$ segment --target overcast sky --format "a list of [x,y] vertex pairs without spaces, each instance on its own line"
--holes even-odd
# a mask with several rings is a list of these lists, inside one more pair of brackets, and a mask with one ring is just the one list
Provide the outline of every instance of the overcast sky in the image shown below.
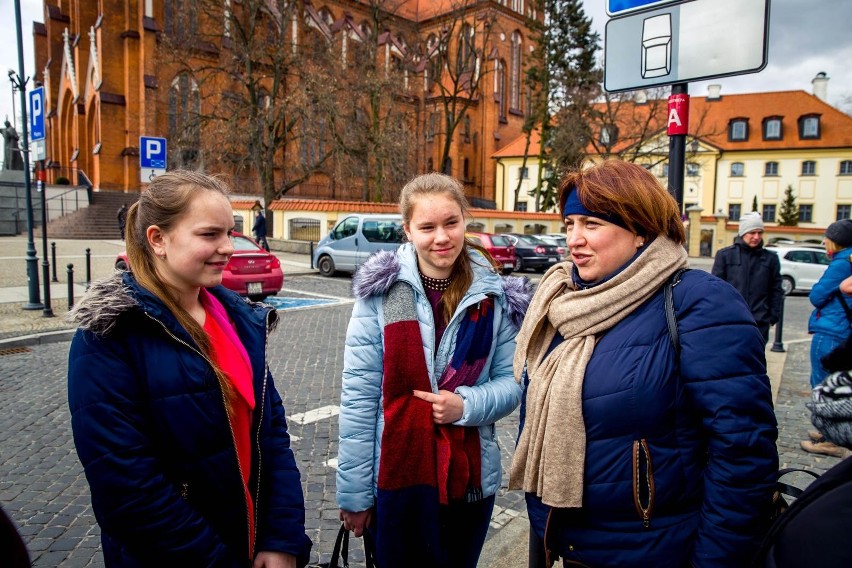
[[[698,96],[705,95],[707,83],[721,83],[723,94],[787,90],[799,90],[812,91],[811,81],[818,72],[825,71],[830,78],[828,89],[829,102],[852,113],[852,33],[848,30],[852,17],[852,0],[771,0],[769,63],[763,72],[689,84],[689,93]],[[0,121],[7,116],[12,121],[12,90],[7,78],[7,70],[12,69],[19,74],[16,37],[14,25],[14,0],[0,0],[0,22],[4,23],[0,40]],[[37,76],[33,61],[32,21],[43,21],[43,0],[20,0],[25,61],[25,74],[30,77]],[[600,35],[603,45],[607,0],[583,0],[586,11]],[[19,99],[16,94],[14,105],[16,113],[20,114]],[[694,0],[700,2],[712,2],[715,0]]]

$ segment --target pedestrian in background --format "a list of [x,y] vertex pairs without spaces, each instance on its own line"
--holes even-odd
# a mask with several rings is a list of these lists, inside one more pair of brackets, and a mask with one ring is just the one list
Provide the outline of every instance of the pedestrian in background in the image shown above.
[[125,232],[127,215],[128,209],[125,202],[119,209],[117,213],[117,219],[120,232],[120,236],[121,240],[125,240]]
[[745,215],[739,219],[739,231],[733,245],[723,248],[717,252],[712,269],[712,274],[732,284],[740,293],[745,300],[753,316],[764,339],[764,343],[768,342],[770,326],[775,325],[780,319],[784,296],[778,255],[763,248],[764,223],[759,213],[753,212]]
[[[687,266],[684,229],[678,205],[647,169],[632,163],[610,160],[568,174],[560,184],[559,205],[564,217],[572,261],[554,266],[542,278],[519,333],[513,371],[526,388],[521,408],[521,432],[511,465],[509,489],[524,489],[532,531],[531,558],[539,548],[563,559],[564,566],[684,568],[747,566],[767,528],[778,461],[776,446],[777,430],[764,358],[764,343],[741,296],[726,282],[700,270],[679,271]],[[664,287],[671,282],[674,329],[668,327]]]
[[[852,297],[843,293],[840,288],[844,281],[852,275],[852,220],[844,219],[831,224],[825,231],[825,246],[831,262],[817,283],[813,286],[808,298],[814,307],[808,322],[808,330],[813,336],[811,341],[810,360],[811,364],[810,385],[813,389],[822,382],[829,373],[822,363],[822,359],[835,350],[849,338],[852,321]],[[808,440],[800,441],[800,446],[808,452],[839,456],[843,454],[842,449],[830,441],[824,439],[821,432],[811,432]]]
[[266,221],[261,209],[257,210],[256,215],[255,222],[252,229],[257,242],[269,253],[270,249],[266,237],[267,236]]
[[91,490],[93,509],[100,528],[106,566],[205,566],[271,568],[305,566],[311,545],[304,528],[304,504],[300,478],[286,427],[284,408],[267,367],[266,338],[277,322],[277,312],[266,305],[248,303],[221,285],[222,273],[234,249],[230,237],[235,222],[224,183],[198,172],[175,171],[156,177],[128,212],[127,252],[132,272],[122,272],[93,284],[69,316],[79,325],[70,348],[68,386],[74,442]]
[[407,243],[394,252],[378,252],[355,275],[353,287],[357,299],[347,331],[339,424],[339,459],[337,477],[337,499],[344,526],[359,537],[366,531],[375,542],[377,567],[475,568],[486,536],[496,493],[501,485],[501,459],[493,424],[518,407],[521,391],[511,374],[515,337],[531,294],[527,279],[501,278],[487,252],[464,239],[468,206],[461,183],[446,175],[433,173],[415,177],[401,191],[400,206]]

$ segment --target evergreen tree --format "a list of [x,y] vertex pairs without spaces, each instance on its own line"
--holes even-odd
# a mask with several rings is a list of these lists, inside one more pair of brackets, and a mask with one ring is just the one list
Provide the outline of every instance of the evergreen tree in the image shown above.
[[[602,74],[595,61],[599,45],[599,35],[591,30],[591,21],[584,12],[581,0],[536,0],[536,8],[545,13],[544,25],[532,27],[534,46],[526,72],[526,83],[533,95],[530,115],[523,128],[527,136],[527,148],[524,153],[524,166],[528,156],[529,141],[535,128],[539,131],[538,177],[532,193],[537,211],[545,210],[555,202],[555,183],[566,169],[578,166],[585,156],[585,147],[589,137],[593,102],[598,93]],[[516,204],[520,188],[520,183],[515,190]]]
[[782,203],[779,216],[779,226],[797,226],[799,221],[799,213],[794,194],[792,185],[788,185],[785,191],[784,200]]
[[753,199],[752,207],[752,211],[754,212],[758,212],[758,202],[756,194]]

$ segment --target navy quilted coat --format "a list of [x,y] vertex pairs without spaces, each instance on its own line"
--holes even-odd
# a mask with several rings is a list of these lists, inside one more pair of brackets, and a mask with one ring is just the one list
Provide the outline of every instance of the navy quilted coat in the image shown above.
[[[767,527],[763,519],[771,503],[772,487],[778,468],[776,445],[777,429],[765,367],[764,342],[742,297],[727,283],[700,270],[690,270],[673,289],[682,349],[679,366],[667,331],[662,290],[599,339],[584,377],[583,408],[587,439],[582,509],[553,509],[546,542],[564,558],[589,567],[734,567],[748,565]],[[550,511],[533,493],[526,496],[532,529],[542,538]]]
[[[104,556],[107,566],[135,567],[166,566],[249,566],[247,506],[234,443],[219,384],[208,362],[198,353],[191,338],[160,301],[125,273],[94,284],[73,314],[79,326],[70,349],[68,392],[75,446],[90,485],[94,512],[101,529]],[[250,303],[220,286],[210,290],[227,310],[251,359],[256,404],[252,428],[252,468],[250,480],[256,515],[255,551],[280,551],[298,556],[301,566],[307,562],[311,544],[304,530],[304,503],[299,474],[286,429],[284,408],[266,366],[266,339],[277,315],[270,307]]]

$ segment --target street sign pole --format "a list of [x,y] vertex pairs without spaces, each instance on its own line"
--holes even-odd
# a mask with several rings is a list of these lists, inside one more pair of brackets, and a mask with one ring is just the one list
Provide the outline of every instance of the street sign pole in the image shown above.
[[17,78],[22,116],[22,128],[21,149],[24,166],[24,176],[27,212],[27,242],[26,259],[28,286],[28,303],[22,307],[26,310],[34,310],[44,308],[40,301],[39,292],[38,261],[33,238],[33,214],[29,157],[27,105],[26,86],[27,79],[25,73],[22,34],[20,0],[15,0],[14,5],[15,11],[18,51],[19,74]]
[[677,83],[672,85],[668,108],[668,119],[667,132],[669,136],[669,162],[668,189],[677,202],[680,214],[683,215],[683,195],[685,164],[685,145],[689,122],[689,106],[688,83]]

